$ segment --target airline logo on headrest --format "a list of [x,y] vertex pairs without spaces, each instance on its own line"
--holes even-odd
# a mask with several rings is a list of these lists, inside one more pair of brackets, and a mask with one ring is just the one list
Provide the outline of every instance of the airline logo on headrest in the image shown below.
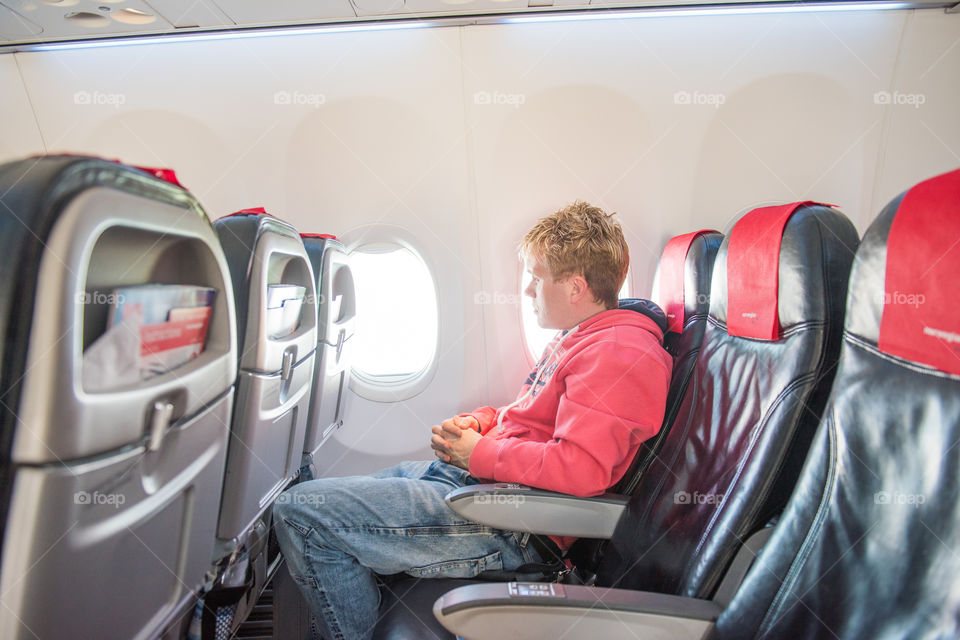
[[960,343],[960,334],[937,329],[927,326],[923,327],[923,333],[926,335],[944,340],[949,343]]

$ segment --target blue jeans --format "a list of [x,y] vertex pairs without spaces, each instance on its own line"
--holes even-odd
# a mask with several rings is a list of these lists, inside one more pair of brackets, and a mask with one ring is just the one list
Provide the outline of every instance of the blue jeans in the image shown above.
[[327,638],[334,640],[360,640],[370,638],[377,623],[380,595],[375,574],[406,573],[415,577],[429,578],[442,577],[470,578],[486,570],[511,570],[529,562],[541,562],[538,553],[527,545],[528,536],[483,525],[462,518],[447,506],[443,497],[455,488],[479,483],[465,471],[440,461],[404,462],[370,475],[319,479],[298,484],[281,495],[273,507],[274,525],[281,549],[289,569]]

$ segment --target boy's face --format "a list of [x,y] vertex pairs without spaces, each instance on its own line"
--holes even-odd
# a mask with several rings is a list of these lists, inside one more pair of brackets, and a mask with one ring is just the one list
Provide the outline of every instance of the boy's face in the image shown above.
[[571,323],[570,318],[573,307],[571,303],[570,278],[562,280],[555,280],[546,265],[537,255],[526,255],[524,259],[526,272],[531,275],[531,280],[524,293],[532,298],[533,309],[540,327],[548,329],[568,329],[575,325],[575,321]]

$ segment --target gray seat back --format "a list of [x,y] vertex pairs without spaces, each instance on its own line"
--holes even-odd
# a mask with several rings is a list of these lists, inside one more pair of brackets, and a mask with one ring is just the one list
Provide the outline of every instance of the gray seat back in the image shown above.
[[315,369],[313,395],[310,407],[304,450],[304,466],[310,468],[317,450],[343,423],[343,402],[350,377],[354,335],[356,322],[356,294],[348,253],[336,237],[323,234],[302,234],[304,246],[316,279],[318,318],[317,345],[317,365]]
[[[209,220],[195,199],[185,190],[141,171],[102,160],[75,156],[32,158],[0,166],[0,242],[4,257],[0,289],[0,326],[4,333],[0,382],[0,450],[4,539],[0,572],[0,638],[152,637],[188,610],[203,582],[213,549],[237,363],[234,306],[225,259]],[[216,289],[203,353],[166,373],[142,379],[135,373],[109,385],[89,378],[91,345],[104,333],[113,288],[152,283],[198,285]]]
[[[217,220],[214,225],[226,255],[238,307],[239,368],[236,404],[232,423],[217,534],[225,553],[232,550],[261,518],[276,498],[298,474],[303,448],[311,392],[316,344],[316,318],[314,276],[298,233],[292,226],[259,210],[246,210]],[[282,286],[302,287],[299,311],[285,319],[270,296]]]

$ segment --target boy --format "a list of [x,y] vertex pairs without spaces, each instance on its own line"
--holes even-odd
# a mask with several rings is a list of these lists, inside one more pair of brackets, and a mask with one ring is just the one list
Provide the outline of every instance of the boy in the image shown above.
[[[463,519],[445,505],[444,497],[450,490],[484,481],[513,482],[581,496],[598,495],[618,481],[632,461],[642,441],[656,434],[663,416],[672,363],[662,346],[662,331],[652,319],[636,311],[617,308],[617,295],[630,263],[621,226],[602,210],[578,201],[540,220],[523,240],[522,251],[531,282],[527,288],[540,326],[560,331],[521,390],[517,400],[501,409],[483,407],[432,427],[431,445],[438,461],[406,462],[367,476],[319,479],[295,486],[274,506],[274,520],[280,545],[291,572],[328,638],[350,640],[369,638],[376,626],[379,598],[375,574],[407,573],[413,576],[470,578],[487,569],[511,569],[541,559],[523,534],[495,529]],[[562,549],[573,540],[555,538]]]

